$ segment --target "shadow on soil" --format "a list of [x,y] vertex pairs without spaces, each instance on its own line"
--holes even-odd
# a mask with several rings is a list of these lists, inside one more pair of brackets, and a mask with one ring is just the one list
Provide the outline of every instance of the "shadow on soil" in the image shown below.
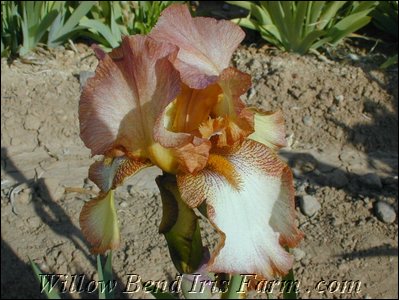
[[[42,223],[46,225],[57,234],[64,237],[73,243],[74,247],[82,252],[95,269],[97,269],[95,256],[89,254],[86,249],[82,249],[81,242],[86,243],[79,228],[74,225],[62,207],[52,199],[46,186],[41,179],[34,183],[35,196],[33,202],[35,211]],[[1,247],[1,259],[2,263],[1,274],[2,298],[45,298],[43,294],[40,294],[39,283],[35,280],[33,271],[29,265],[20,260],[12,248],[7,243],[2,240]],[[26,182],[32,182],[32,179],[28,179],[18,170],[13,162],[8,156],[7,149],[2,147],[1,150],[1,159],[15,171],[7,173],[17,181],[16,186]],[[81,293],[80,298],[93,299],[97,298],[98,294]],[[117,290],[115,295],[119,298],[126,299],[126,294],[118,293],[122,291]],[[124,283],[117,277],[113,279],[117,281],[117,287],[124,287]],[[76,275],[84,275],[86,279],[92,277],[83,270]],[[66,293],[61,297],[67,299],[71,297]],[[57,274],[57,269],[52,271]],[[43,255],[46,255],[44,248]]]
[[374,257],[391,256],[398,256],[398,248],[393,247],[388,244],[384,245],[383,245],[364,250],[360,251],[356,251],[351,253],[340,255],[341,258],[352,260],[358,258]]
[[[356,197],[360,194],[367,196],[377,195],[382,196],[394,196],[397,200],[398,192],[398,123],[398,118],[397,114],[390,112],[384,107],[368,99],[364,103],[364,112],[372,122],[357,124],[351,127],[335,119],[327,117],[326,121],[332,122],[335,126],[340,127],[345,131],[348,141],[353,147],[367,156],[367,168],[371,170],[383,167],[384,171],[387,175],[382,178],[377,178],[373,175],[357,174],[342,168],[338,168],[325,162],[318,161],[312,154],[300,152],[296,153],[282,150],[280,153],[288,162],[289,166],[294,169],[294,176],[298,179],[303,181],[306,180],[310,183],[319,186],[328,186],[344,190],[349,194]],[[397,110],[397,90],[394,94],[393,100]],[[295,169],[304,169],[305,166],[305,171],[295,173]]]

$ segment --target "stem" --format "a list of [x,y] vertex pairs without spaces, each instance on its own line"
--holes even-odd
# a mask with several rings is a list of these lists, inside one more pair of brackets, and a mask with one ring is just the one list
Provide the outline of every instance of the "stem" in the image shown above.
[[221,274],[222,278],[221,279],[227,278],[225,279],[230,281],[229,282],[229,283],[227,292],[222,294],[221,299],[245,299],[246,297],[246,292],[240,292],[240,290],[242,282],[242,276],[240,275],[235,275]]

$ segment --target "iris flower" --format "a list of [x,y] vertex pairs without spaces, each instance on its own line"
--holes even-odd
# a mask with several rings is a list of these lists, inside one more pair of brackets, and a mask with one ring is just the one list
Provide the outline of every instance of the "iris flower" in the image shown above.
[[287,273],[292,266],[293,258],[283,247],[295,247],[303,237],[295,224],[294,192],[292,174],[288,166],[277,157],[276,150],[285,145],[284,123],[282,113],[261,112],[245,106],[240,97],[251,87],[251,79],[249,75],[229,66],[231,56],[244,37],[244,32],[236,25],[228,21],[200,17],[192,18],[185,5],[172,5],[163,12],[156,25],[148,36],[137,35],[124,37],[121,46],[107,54],[96,48],[96,53],[100,60],[94,77],[90,79],[82,92],[79,108],[79,118],[82,139],[93,155],[102,155],[102,160],[94,162],[89,171],[89,177],[101,190],[98,196],[85,204],[80,215],[80,222],[83,234],[92,245],[92,253],[103,253],[118,246],[120,240],[113,195],[115,188],[123,183],[124,179],[135,174],[144,168],[155,165],[165,172],[176,176],[177,187],[183,201],[192,209],[205,205],[208,219],[220,234],[220,241],[208,263],[208,270],[214,272],[259,274],[266,278]]

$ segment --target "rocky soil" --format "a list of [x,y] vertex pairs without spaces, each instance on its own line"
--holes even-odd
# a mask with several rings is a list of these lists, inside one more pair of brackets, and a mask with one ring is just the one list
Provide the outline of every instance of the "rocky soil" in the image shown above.
[[[248,104],[268,110],[282,110],[285,116],[289,146],[281,151],[281,156],[293,169],[297,194],[297,207],[299,226],[306,236],[298,248],[292,251],[296,259],[294,270],[296,279],[300,281],[300,298],[395,298],[398,293],[398,227],[397,223],[398,201],[398,105],[397,70],[383,72],[363,58],[334,60],[323,56],[287,54],[264,46],[241,46],[234,55],[234,66],[252,75],[253,86],[244,99]],[[38,263],[43,272],[63,274],[84,274],[87,282],[97,277],[95,257],[89,254],[88,246],[79,230],[78,217],[84,202],[90,199],[95,188],[87,178],[87,170],[93,160],[80,139],[77,114],[82,72],[95,70],[96,60],[88,46],[78,44],[75,49],[42,50],[24,60],[18,59],[9,63],[3,59],[1,66],[1,285],[2,298],[43,298],[28,263],[28,257]],[[154,180],[159,170],[149,169],[130,179],[117,192],[117,205],[123,241],[120,249],[114,252],[113,264],[118,284],[118,296],[124,298],[152,298],[147,293],[121,294],[130,274],[139,274],[143,280],[174,280],[176,272],[170,260],[165,240],[158,232],[161,215],[161,203]],[[205,241],[214,247],[217,237],[203,219],[202,225],[205,229]],[[358,289],[348,293],[344,289],[345,281],[360,281]],[[96,294],[72,293],[63,298],[96,298]],[[251,293],[251,297],[264,297],[264,294]]]

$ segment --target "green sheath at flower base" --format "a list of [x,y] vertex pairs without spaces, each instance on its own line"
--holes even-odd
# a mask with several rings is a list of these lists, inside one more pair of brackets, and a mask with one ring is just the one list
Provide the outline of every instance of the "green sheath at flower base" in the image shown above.
[[202,259],[203,249],[198,218],[193,210],[186,204],[182,200],[178,190],[175,176],[169,174],[165,174],[155,179],[160,190],[163,207],[163,215],[159,230],[166,238],[172,260],[178,271],[182,273],[191,273],[197,270]]

